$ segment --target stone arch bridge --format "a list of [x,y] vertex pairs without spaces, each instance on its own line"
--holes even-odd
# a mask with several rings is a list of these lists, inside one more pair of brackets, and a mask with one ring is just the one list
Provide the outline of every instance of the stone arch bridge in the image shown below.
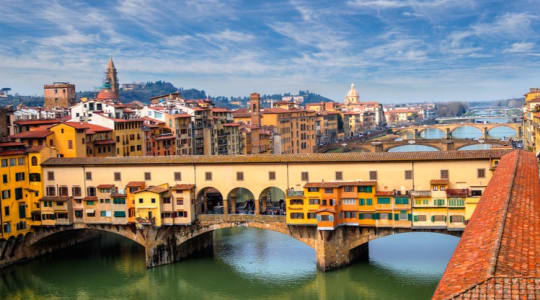
[[[146,226],[138,229],[135,225],[76,224],[64,226],[40,227],[25,236],[0,241],[0,267],[35,257],[63,248],[92,237],[92,233],[107,232],[118,235],[131,240],[145,248],[147,268],[172,263],[189,257],[195,254],[207,252],[212,250],[212,235],[213,231],[226,228],[241,227],[258,228],[282,233],[302,242],[314,249],[316,253],[318,270],[326,271],[345,266],[356,260],[367,258],[369,241],[382,237],[395,234],[416,231],[433,232],[461,236],[462,231],[451,231],[444,229],[379,228],[373,227],[349,227],[341,226],[332,231],[320,231],[314,226],[287,225],[284,216],[259,215],[200,215],[192,225],[179,225],[156,227]],[[52,238],[56,243],[51,243]]]
[[422,132],[428,129],[438,129],[442,131],[446,139],[451,139],[454,131],[458,128],[466,127],[470,127],[477,128],[482,134],[482,139],[486,139],[490,138],[489,132],[494,128],[503,127],[507,127],[513,129],[516,133],[515,137],[521,139],[523,135],[522,123],[460,123],[458,124],[438,124],[418,126],[411,126],[406,128],[400,129],[396,132],[403,134],[409,132],[413,132],[415,138],[420,138]]
[[[404,140],[398,141],[386,140],[371,142],[349,142],[344,148],[344,152],[387,152],[392,149],[397,147],[409,145],[419,145],[432,147],[440,151],[446,151],[459,150],[467,146],[482,144],[488,144],[511,148],[512,146],[509,141],[502,141],[498,139],[487,139],[483,140],[465,139],[415,139],[411,140]],[[335,144],[333,145],[323,146],[318,149],[319,152],[327,152],[339,147],[341,146]]]

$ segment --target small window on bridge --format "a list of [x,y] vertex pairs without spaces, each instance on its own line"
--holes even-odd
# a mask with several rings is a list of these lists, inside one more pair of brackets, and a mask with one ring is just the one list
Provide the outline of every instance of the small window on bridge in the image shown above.
[[269,174],[269,180],[274,180],[276,179],[276,175],[274,171],[270,171]]
[[149,172],[145,172],[144,175],[144,179],[148,181],[151,180],[151,173]]
[[90,172],[86,172],[85,177],[86,175],[86,180],[92,180],[92,173]]
[[50,181],[54,180],[54,172],[52,171],[48,171],[47,174],[47,180],[51,180]]
[[343,175],[342,171],[336,171],[335,174],[335,179],[338,180],[343,180]]
[[174,172],[174,180],[177,181],[181,181],[181,172]]
[[448,179],[449,177],[449,171],[447,170],[442,170],[440,171],[441,177],[440,175],[441,179]]
[[309,180],[309,176],[308,172],[302,172],[301,175],[301,180],[303,181],[307,181]]
[[205,175],[205,180],[210,181],[212,180],[212,173],[210,172],[206,172]]
[[119,181],[121,180],[121,176],[120,172],[115,172],[114,175],[114,179],[115,181]]
[[242,181],[244,180],[244,176],[243,172],[237,172],[236,175],[237,181]]
[[408,180],[412,179],[412,170],[405,170],[405,179]]
[[477,169],[477,177],[480,178],[485,178],[485,169],[483,168],[481,169]]

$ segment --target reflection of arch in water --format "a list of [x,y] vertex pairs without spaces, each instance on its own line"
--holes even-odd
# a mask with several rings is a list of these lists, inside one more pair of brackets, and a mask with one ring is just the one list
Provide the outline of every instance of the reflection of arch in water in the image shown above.
[[227,200],[228,214],[255,214],[255,204],[254,200],[255,198],[253,194],[248,188],[238,187],[233,189],[228,193]]
[[517,136],[518,134],[518,129],[508,126],[503,125],[505,124],[500,124],[502,125],[491,127],[488,131],[488,135],[495,138],[512,138]]
[[438,147],[430,145],[414,144],[407,144],[405,145],[399,145],[393,146],[387,149],[386,152],[408,152],[427,151],[442,151]]
[[491,144],[485,144],[479,143],[476,143],[472,144],[467,144],[460,147],[455,150],[488,150],[492,148],[494,146]]
[[[450,131],[450,135],[455,138],[462,139],[468,139],[481,138],[483,134],[481,129],[475,126],[471,126],[465,125],[467,126],[459,126],[455,128]],[[471,132],[466,132],[469,131]]]
[[264,189],[261,193],[259,197],[259,210],[260,214],[281,215],[285,215],[285,193],[279,188],[271,186],[273,187],[268,187]]
[[223,205],[224,205],[223,201],[223,197],[221,193],[216,188],[210,187],[206,187],[201,189],[198,194],[196,200],[195,206],[195,210],[196,214],[223,214]]
[[[419,130],[419,134],[421,138],[428,139],[442,139],[446,138],[446,134],[443,129],[437,128],[423,128]],[[413,136],[411,137],[414,138],[414,131],[412,131]]]

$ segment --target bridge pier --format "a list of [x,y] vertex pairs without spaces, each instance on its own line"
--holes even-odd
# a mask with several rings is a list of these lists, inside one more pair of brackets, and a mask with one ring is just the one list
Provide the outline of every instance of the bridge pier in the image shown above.
[[482,134],[482,139],[488,139],[489,135],[489,131],[487,127],[483,127]]
[[[212,231],[201,234],[182,242],[183,229],[179,230],[170,230],[161,237],[156,240],[151,238],[147,240],[147,245],[145,245],[146,265],[149,268],[172,263],[188,258],[195,255],[213,255],[213,233]],[[160,235],[160,229],[152,229],[152,235]]]
[[445,138],[447,139],[451,139],[452,137],[451,130],[450,128],[446,128],[445,131]]
[[418,139],[422,136],[420,136],[420,132],[418,128],[415,128],[414,131],[414,139]]

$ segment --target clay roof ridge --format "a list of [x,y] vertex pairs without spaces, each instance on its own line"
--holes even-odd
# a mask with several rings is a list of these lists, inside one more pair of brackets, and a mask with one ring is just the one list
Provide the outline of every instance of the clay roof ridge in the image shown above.
[[509,204],[512,199],[512,194],[514,187],[515,180],[520,159],[521,155],[521,151],[518,150],[516,155],[514,167],[511,179],[509,182],[510,186],[505,200],[503,211],[502,219],[501,221],[502,223],[498,231],[495,244],[494,255],[490,262],[490,266],[488,270],[488,277],[493,276],[495,273],[496,268],[500,250],[501,248],[501,244],[505,227],[506,220],[508,213]]

